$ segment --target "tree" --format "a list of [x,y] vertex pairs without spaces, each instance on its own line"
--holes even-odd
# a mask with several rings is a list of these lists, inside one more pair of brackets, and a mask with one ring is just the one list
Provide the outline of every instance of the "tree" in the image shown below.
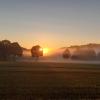
[[43,56],[43,52],[42,48],[38,45],[34,46],[33,46],[31,50],[32,57],[34,57],[38,59],[40,56]]
[[3,49],[3,45],[1,41],[0,42],[0,60],[3,60],[4,58],[4,54],[3,56],[4,52]]
[[63,52],[63,56],[62,54],[63,58],[67,59],[70,58],[71,55],[69,50],[67,49]]
[[77,48],[79,49],[75,50],[71,58],[73,59],[80,60],[95,60],[96,59],[96,55],[95,51],[91,48],[84,49],[82,48]]
[[0,53],[1,51],[0,55],[0,59],[3,60],[7,60],[10,54],[10,50],[11,42],[8,40],[4,40],[0,42]]
[[10,54],[11,59],[15,61],[16,59],[16,57],[21,57],[23,55],[23,51],[21,46],[16,42],[12,42],[14,43],[11,43]]
[[10,50],[12,55],[21,57],[23,53],[22,47],[16,42],[12,42],[14,43],[11,43],[11,50]]
[[12,43],[8,40],[4,40],[0,42],[0,60],[6,61],[10,59],[9,58],[12,56],[14,57],[18,56],[22,56],[23,51],[20,45],[16,42]]

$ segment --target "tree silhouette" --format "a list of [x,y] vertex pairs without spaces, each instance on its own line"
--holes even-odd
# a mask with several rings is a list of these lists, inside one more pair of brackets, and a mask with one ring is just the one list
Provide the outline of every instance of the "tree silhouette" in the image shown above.
[[95,51],[91,48],[84,49],[82,48],[77,48],[79,49],[75,50],[71,58],[73,59],[82,60],[95,60],[96,59],[96,55]]
[[21,47],[17,42],[13,43],[12,43],[8,40],[4,40],[0,42],[0,60],[5,60],[3,61],[9,60],[12,55],[14,57],[18,56],[22,56],[22,52],[23,52]]
[[71,55],[69,50],[67,48],[63,53],[63,58],[67,59],[70,58]]
[[15,56],[20,56],[18,57],[22,56],[23,52],[22,48],[17,42],[13,42],[12,44],[11,42],[11,54]]
[[1,55],[0,59],[1,57],[1,60],[7,60],[10,54],[10,50],[11,42],[8,40],[4,40],[0,42],[0,47]]
[[43,56],[43,52],[42,48],[38,45],[34,46],[33,46],[31,50],[32,57],[33,57],[37,59],[41,56]]

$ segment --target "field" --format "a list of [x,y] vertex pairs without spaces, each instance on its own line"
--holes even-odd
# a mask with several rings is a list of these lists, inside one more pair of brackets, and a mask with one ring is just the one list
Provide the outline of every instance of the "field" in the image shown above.
[[32,62],[34,63],[26,62],[0,62],[0,100],[68,100],[72,99],[79,100],[83,99],[86,100],[92,100],[100,99],[100,65],[98,64],[84,64],[58,63],[54,63]]

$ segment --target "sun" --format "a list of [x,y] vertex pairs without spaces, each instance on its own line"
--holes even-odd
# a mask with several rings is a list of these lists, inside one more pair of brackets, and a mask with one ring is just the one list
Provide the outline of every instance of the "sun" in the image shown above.
[[49,48],[43,48],[43,53],[44,55],[48,55],[49,53]]

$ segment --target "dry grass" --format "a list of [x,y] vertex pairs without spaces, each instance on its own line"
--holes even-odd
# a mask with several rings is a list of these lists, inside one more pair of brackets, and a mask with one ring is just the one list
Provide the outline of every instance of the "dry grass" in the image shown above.
[[14,63],[8,62],[1,62],[0,65],[0,100],[35,100],[33,99],[39,100],[43,99],[47,100],[47,99],[51,100],[74,99],[82,99],[80,98],[87,99],[85,98],[92,100],[90,99],[95,99],[100,98],[100,65],[82,64],[74,64],[56,63],[28,63],[24,62],[18,63],[19,62]]

